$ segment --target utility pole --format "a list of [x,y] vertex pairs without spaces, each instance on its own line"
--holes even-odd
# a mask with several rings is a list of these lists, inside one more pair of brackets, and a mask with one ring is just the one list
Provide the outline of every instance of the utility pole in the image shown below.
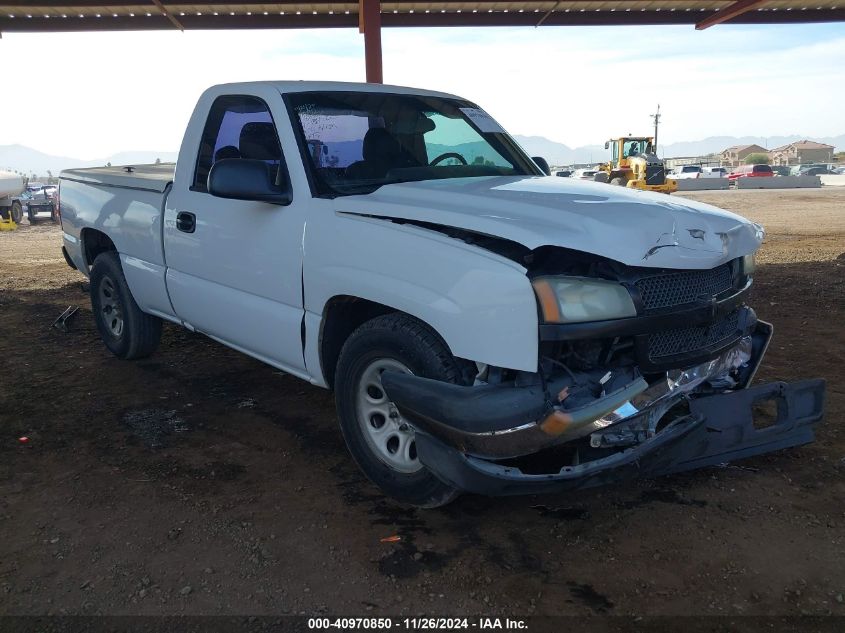
[[658,129],[659,125],[659,121],[661,117],[660,110],[660,105],[658,104],[656,113],[649,116],[653,119],[654,125],[654,140],[655,154],[657,154]]

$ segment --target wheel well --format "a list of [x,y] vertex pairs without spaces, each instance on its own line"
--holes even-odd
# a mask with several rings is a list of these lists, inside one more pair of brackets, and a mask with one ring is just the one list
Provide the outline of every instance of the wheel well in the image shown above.
[[342,347],[354,330],[367,321],[377,316],[397,311],[385,305],[351,296],[336,296],[328,301],[324,310],[320,336],[320,359],[323,375],[329,387],[333,388],[336,367]]
[[98,255],[104,252],[113,251],[117,250],[114,244],[108,236],[104,233],[95,229],[83,229],[80,236],[82,241],[85,262],[89,269]]

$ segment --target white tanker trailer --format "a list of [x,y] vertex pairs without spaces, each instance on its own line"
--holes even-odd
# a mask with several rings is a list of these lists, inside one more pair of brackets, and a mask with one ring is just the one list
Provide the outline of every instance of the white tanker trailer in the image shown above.
[[15,197],[21,194],[25,190],[23,176],[7,171],[0,170],[0,214],[3,219],[8,219],[11,213],[12,219],[16,223],[20,222],[22,214],[22,208],[19,202],[15,205]]

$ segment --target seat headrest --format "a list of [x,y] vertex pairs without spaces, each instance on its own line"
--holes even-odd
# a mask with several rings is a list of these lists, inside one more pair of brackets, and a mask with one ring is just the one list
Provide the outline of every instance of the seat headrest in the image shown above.
[[241,158],[241,154],[237,147],[231,145],[227,145],[222,147],[215,152],[214,159],[215,162],[225,159]]
[[242,158],[261,160],[281,160],[281,149],[278,142],[274,125],[270,122],[251,122],[244,125],[241,131],[239,141],[239,149]]
[[383,128],[371,128],[366,133],[363,140],[362,151],[364,161],[376,161],[400,155],[401,149],[398,140]]

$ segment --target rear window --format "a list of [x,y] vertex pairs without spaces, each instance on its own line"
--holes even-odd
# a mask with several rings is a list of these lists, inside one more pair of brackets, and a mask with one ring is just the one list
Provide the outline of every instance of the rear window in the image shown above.
[[755,165],[753,168],[753,172],[756,173],[772,173],[772,170],[770,166],[766,165]]
[[682,169],[682,173],[696,173],[701,172],[701,167],[699,166],[695,166],[689,165],[691,166],[683,166]]

